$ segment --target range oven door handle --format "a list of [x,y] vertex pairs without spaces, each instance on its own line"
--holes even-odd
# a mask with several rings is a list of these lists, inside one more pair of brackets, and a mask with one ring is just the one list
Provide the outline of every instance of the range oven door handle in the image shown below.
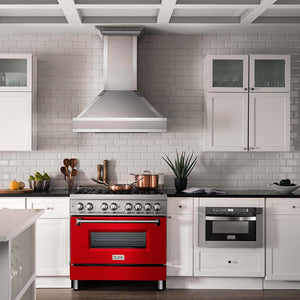
[[256,221],[256,217],[255,216],[247,217],[229,217],[213,216],[207,216],[206,215],[205,220],[212,221]]
[[77,218],[76,221],[76,225],[79,226],[82,224],[80,223],[154,223],[157,225],[155,226],[160,226],[160,221],[159,219],[151,220],[84,220]]

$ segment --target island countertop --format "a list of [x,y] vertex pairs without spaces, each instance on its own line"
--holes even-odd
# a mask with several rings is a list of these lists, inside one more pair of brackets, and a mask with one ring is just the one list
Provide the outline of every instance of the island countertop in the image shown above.
[[0,209],[0,242],[6,242],[13,239],[33,224],[36,220],[38,218],[44,213],[44,210],[36,209]]

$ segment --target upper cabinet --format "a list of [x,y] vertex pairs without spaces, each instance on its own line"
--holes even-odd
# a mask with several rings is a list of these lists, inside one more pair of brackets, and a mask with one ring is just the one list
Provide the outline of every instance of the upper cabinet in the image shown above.
[[250,55],[250,65],[249,82],[250,92],[290,92],[290,55]]
[[207,76],[205,77],[207,81],[206,84],[208,92],[248,92],[248,55],[222,55],[214,56],[210,55],[206,57],[205,63],[205,67]]
[[33,58],[32,54],[0,54],[0,91],[32,91],[33,62]]
[[37,75],[37,60],[33,54],[0,54],[0,151],[30,151],[36,149],[36,97]]
[[290,55],[208,55],[205,60],[205,73],[207,74],[205,87],[208,92],[242,92],[247,93],[248,91],[253,92],[290,92]]

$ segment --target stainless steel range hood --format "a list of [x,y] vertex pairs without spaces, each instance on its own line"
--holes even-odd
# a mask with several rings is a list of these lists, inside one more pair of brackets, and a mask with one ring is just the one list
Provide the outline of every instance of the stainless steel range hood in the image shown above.
[[73,118],[73,132],[165,132],[167,128],[167,119],[162,117],[158,111],[137,91],[137,38],[143,30],[143,27],[97,27],[103,37],[103,56],[104,60],[103,64],[104,72],[104,90],[98,95],[94,101],[75,118]]

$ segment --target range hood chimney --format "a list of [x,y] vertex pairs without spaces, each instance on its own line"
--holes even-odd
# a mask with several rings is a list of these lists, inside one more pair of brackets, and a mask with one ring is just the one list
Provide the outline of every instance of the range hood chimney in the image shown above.
[[96,27],[102,35],[104,47],[103,51],[104,64],[103,62],[104,74],[104,90],[98,95],[94,101],[75,118],[73,118],[73,132],[166,132],[167,126],[167,119],[162,117],[158,111],[137,91],[137,39],[143,30],[143,27]]

